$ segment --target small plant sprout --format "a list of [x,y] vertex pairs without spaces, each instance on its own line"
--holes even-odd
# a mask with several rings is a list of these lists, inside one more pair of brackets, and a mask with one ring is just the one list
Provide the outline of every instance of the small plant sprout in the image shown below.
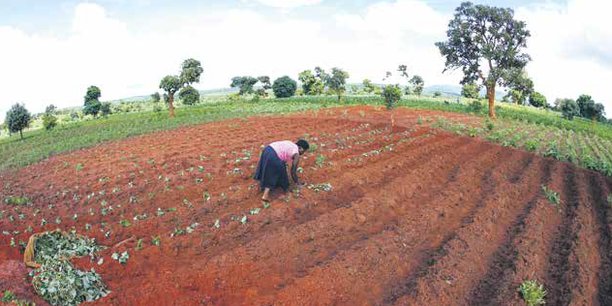
[[156,215],[159,216],[163,216],[165,213],[162,209],[158,207],[156,211]]
[[127,227],[131,226],[131,224],[129,220],[124,219],[119,222],[123,227]]
[[142,249],[143,239],[141,238],[137,240],[137,243],[135,248],[136,250],[140,250]]
[[213,226],[218,229],[221,226],[220,219],[216,219]]
[[315,163],[317,167],[322,168],[324,166],[325,160],[325,156],[321,154],[317,155],[317,156],[315,160]]
[[558,207],[561,202],[559,194],[553,190],[552,190],[547,187],[548,186],[542,185],[542,190],[545,196],[551,204],[558,208]]
[[260,213],[261,209],[261,208],[258,207],[256,208],[251,209],[249,213],[252,215],[256,215]]
[[12,302],[12,301],[16,299],[16,297],[13,292],[9,291],[11,290],[5,290],[1,299],[2,304],[3,303],[7,303],[7,304]]
[[129,258],[129,253],[126,251],[125,251],[120,254],[116,252],[111,255],[111,257],[112,259],[117,261],[121,264],[126,264]]
[[263,208],[266,209],[270,207],[272,205],[268,202],[264,201],[263,204]]
[[545,304],[545,300],[546,292],[544,289],[543,285],[534,280],[528,280],[530,281],[525,281],[521,284],[519,288],[519,293],[520,291],[522,297],[525,301],[528,306],[534,306],[541,305]]
[[60,217],[56,217],[55,222],[57,224],[61,224],[61,222],[62,222]]
[[246,215],[244,215],[240,220],[240,221],[242,224],[246,224],[248,221],[248,219]]
[[210,193],[206,191],[206,192],[203,193],[203,197],[207,202],[210,201],[211,197]]
[[159,236],[152,236],[151,239],[151,243],[156,246],[160,246],[161,242],[161,237]]
[[10,242],[10,247],[14,247],[12,248],[16,247],[16,243],[15,242],[14,237],[11,237]]
[[175,228],[173,232],[170,235],[170,237],[172,237],[184,235],[186,234],[186,231],[184,229],[180,228]]
[[75,167],[76,171],[78,172],[82,170],[84,166],[83,165],[82,163],[78,163]]

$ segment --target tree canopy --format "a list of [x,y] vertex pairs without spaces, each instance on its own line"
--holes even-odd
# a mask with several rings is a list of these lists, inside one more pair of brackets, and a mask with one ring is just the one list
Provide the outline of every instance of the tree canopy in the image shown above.
[[27,109],[26,109],[24,104],[15,103],[9,110],[6,114],[6,124],[10,133],[14,133],[19,132],[20,134],[20,138],[23,139],[22,131],[29,126],[31,119],[31,115]]
[[517,74],[520,74],[530,59],[529,55],[522,51],[530,34],[526,27],[525,22],[514,19],[514,10],[507,8],[501,8],[484,5],[475,5],[470,2],[463,2],[456,10],[454,17],[449,23],[447,33],[448,41],[435,43],[446,60],[444,70],[462,69],[464,77],[460,83],[464,84],[480,80],[487,89],[487,94],[489,102],[489,117],[495,118],[494,102],[496,85],[505,86],[511,86],[517,79]]
[[180,89],[178,94],[183,104],[188,105],[193,105],[198,103],[200,98],[200,95],[198,91],[193,87],[189,85],[185,86]]
[[469,83],[465,83],[462,87],[461,95],[464,97],[474,99],[478,99],[479,97],[479,93],[480,89],[478,85],[473,82]]
[[[181,88],[188,86],[192,88],[191,84],[199,82],[201,74],[204,72],[200,62],[192,58],[184,60],[181,66],[181,71],[179,76],[173,75],[166,75],[160,82],[159,88],[164,90],[164,101],[168,102],[169,114],[170,117],[175,117],[174,96]],[[184,97],[188,97],[188,103],[192,102],[195,103],[199,100],[199,91],[197,94],[197,100],[193,91],[198,92],[194,89],[186,89],[183,94]]]
[[410,80],[409,82],[412,86],[412,92],[417,95],[420,96],[422,93],[424,86],[424,81],[422,77],[418,75],[414,75]]
[[547,105],[547,101],[545,96],[538,92],[536,92],[535,91],[530,95],[529,99],[529,102],[532,106],[537,107],[539,108],[544,107]]
[[254,91],[254,86],[258,81],[258,79],[250,76],[237,76],[233,78],[232,77],[232,82],[230,85],[230,87],[239,89],[239,95],[252,94]]
[[99,99],[101,97],[101,93],[100,89],[96,86],[89,86],[84,97],[84,103],[83,112],[86,116],[90,114],[96,117],[100,111],[102,105]]
[[183,84],[189,85],[193,83],[197,83],[200,81],[200,77],[203,72],[203,69],[199,61],[192,58],[190,58],[183,61],[181,70],[180,79]]
[[287,76],[283,76],[276,79],[273,84],[272,87],[274,93],[277,98],[285,98],[290,97],[294,95],[297,89],[297,84],[294,80]]
[[348,73],[340,69],[341,68],[333,68],[330,76],[326,80],[326,84],[329,88],[333,92],[338,96],[338,101],[340,101],[342,96],[346,90],[346,81],[349,77]]

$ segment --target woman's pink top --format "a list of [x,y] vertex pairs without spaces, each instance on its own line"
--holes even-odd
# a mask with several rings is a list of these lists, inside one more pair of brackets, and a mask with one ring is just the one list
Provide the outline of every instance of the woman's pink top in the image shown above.
[[270,148],[271,146],[277,154],[280,159],[286,162],[288,162],[292,160],[292,158],[295,154],[299,154],[298,146],[294,143],[286,140],[287,141],[277,141],[270,144],[269,143]]

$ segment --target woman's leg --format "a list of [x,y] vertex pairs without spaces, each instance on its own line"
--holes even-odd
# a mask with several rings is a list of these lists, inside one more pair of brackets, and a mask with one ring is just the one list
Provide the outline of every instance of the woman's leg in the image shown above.
[[269,196],[270,188],[266,187],[264,190],[263,197],[262,195],[262,200],[268,202],[269,200]]

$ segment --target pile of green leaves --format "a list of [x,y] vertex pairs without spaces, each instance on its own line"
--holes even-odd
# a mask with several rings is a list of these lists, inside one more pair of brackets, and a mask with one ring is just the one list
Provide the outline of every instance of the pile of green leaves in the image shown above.
[[110,291],[106,287],[101,278],[94,270],[88,271],[82,271],[74,268],[69,259],[75,256],[94,256],[101,247],[95,244],[95,240],[80,236],[73,232],[67,234],[57,231],[45,233],[37,238],[35,249],[35,261],[41,263],[41,267],[35,270],[32,282],[37,293],[48,302],[53,305],[77,305],[83,302],[96,300],[107,295]]
[[329,183],[323,183],[321,184],[312,184],[308,185],[308,189],[314,190],[316,192],[322,191],[329,192],[332,190],[332,185]]

